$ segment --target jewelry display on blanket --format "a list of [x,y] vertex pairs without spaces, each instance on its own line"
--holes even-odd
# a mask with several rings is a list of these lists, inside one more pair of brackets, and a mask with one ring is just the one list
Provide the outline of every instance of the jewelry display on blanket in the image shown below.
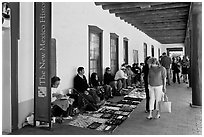
[[78,115],[75,120],[70,121],[68,124],[74,126],[85,128],[94,129],[100,131],[108,132],[112,132],[128,118],[133,111],[133,110],[137,108],[137,107],[146,96],[145,92],[143,87],[139,87],[135,88],[129,88],[123,91],[126,93],[129,93],[125,95],[124,98],[117,102],[114,102],[108,101],[96,111],[89,111]]

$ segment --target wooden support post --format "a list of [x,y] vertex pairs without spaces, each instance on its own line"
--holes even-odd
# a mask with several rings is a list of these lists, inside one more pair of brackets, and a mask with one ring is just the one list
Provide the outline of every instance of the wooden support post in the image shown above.
[[202,3],[200,2],[194,2],[192,5],[192,41],[191,50],[192,60],[191,73],[192,83],[192,105],[195,106],[202,106]]
[[192,83],[191,72],[191,64],[192,60],[191,53],[192,41],[191,28],[190,26],[189,35],[190,35],[188,39],[189,52],[188,53],[189,57],[190,61],[189,59],[190,63],[190,66],[188,72],[189,88],[190,87],[192,87]]
[[11,101],[12,109],[11,107],[12,117],[12,132],[18,130],[18,48],[19,30],[19,19],[20,19],[19,15],[20,15],[19,11],[20,3],[18,2],[11,2],[9,5],[11,9]]

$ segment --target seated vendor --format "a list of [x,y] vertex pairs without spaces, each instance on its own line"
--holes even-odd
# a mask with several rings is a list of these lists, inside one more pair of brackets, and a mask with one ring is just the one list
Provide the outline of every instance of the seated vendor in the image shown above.
[[[79,67],[77,70],[78,74],[75,76],[74,81],[74,87],[80,94],[78,101],[79,101],[79,109],[86,109],[87,105],[86,103],[90,104],[89,105],[98,107],[100,104],[101,103],[100,99],[94,90],[90,89],[88,85],[87,80],[84,74],[85,72],[83,67]],[[89,101],[85,103],[84,100]]]
[[126,66],[127,82],[127,86],[132,86],[133,82],[133,79],[135,76],[131,69],[131,66],[129,65]]
[[63,94],[62,91],[58,90],[58,87],[60,83],[60,78],[56,76],[54,76],[51,80],[51,103],[52,107],[51,112],[52,116],[57,117],[63,117],[65,119],[71,119],[73,118],[69,115],[72,115],[73,109],[72,105],[74,101],[74,99],[69,98],[69,96]]
[[120,70],[117,71],[115,75],[115,79],[117,82],[117,88],[119,91],[123,88],[126,88],[126,84],[127,78],[126,72],[125,74],[126,69],[123,65]]
[[93,72],[91,75],[90,83],[91,87],[95,88],[97,92],[96,91],[97,95],[101,98],[102,101],[105,97],[106,101],[109,97],[112,97],[112,89],[110,85],[104,85],[102,86],[99,81],[99,79],[97,73]]
[[117,91],[117,81],[114,80],[115,76],[116,75],[112,74],[111,69],[110,67],[106,67],[104,75],[104,85],[111,86],[112,90],[112,95],[114,95]]

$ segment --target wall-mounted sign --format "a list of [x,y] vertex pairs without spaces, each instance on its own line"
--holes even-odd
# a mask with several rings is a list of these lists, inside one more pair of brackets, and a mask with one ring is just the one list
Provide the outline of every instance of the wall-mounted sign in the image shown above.
[[34,8],[35,8],[34,12],[35,16],[35,25],[34,23],[35,29],[34,39],[35,43],[35,90],[34,107],[35,121],[41,121],[50,122],[50,106],[51,98],[50,69],[50,51],[51,31],[51,3],[49,2],[35,2]]

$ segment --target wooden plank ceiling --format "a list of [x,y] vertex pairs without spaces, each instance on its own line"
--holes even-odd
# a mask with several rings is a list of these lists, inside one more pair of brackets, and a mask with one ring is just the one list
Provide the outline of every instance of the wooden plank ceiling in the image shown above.
[[184,43],[188,21],[189,11],[191,3],[189,2],[95,2],[95,5],[100,6],[105,10],[109,10],[110,13],[113,14],[128,23],[142,31],[152,38],[163,44]]

